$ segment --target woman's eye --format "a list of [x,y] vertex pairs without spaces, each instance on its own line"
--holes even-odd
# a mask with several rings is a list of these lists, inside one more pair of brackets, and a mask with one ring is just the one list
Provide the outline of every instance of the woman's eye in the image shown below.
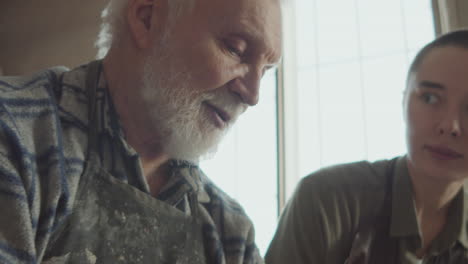
[[433,104],[438,102],[438,97],[436,95],[429,93],[424,93],[423,95],[422,93],[422,97],[421,95],[423,101],[428,104]]

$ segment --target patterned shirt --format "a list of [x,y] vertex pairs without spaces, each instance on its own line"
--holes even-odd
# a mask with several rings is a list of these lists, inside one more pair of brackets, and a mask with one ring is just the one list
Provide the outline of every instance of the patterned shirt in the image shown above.
[[[0,77],[0,206],[3,210],[0,219],[0,263],[40,263],[48,246],[51,235],[73,210],[75,196],[85,163],[88,140],[88,106],[89,100],[85,85],[87,64],[70,71],[62,67],[52,68],[29,77]],[[196,165],[182,161],[170,161],[171,177],[160,193],[156,198],[190,215],[192,210],[188,201],[188,195],[194,191],[197,195],[199,216],[202,224],[205,253],[208,263],[263,263],[254,241],[254,231],[252,223],[240,205],[212,183]],[[96,97],[100,159],[105,169],[116,178],[150,195],[138,155],[126,142],[104,78],[101,76]]]

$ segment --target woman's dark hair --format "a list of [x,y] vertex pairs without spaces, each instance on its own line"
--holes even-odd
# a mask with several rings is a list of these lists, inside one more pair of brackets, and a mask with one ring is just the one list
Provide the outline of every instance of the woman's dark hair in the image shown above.
[[424,59],[427,55],[431,51],[436,48],[448,46],[453,46],[468,49],[468,30],[458,30],[443,35],[437,38],[425,46],[418,52],[410,66],[408,73],[408,77],[413,73],[417,71],[420,65]]

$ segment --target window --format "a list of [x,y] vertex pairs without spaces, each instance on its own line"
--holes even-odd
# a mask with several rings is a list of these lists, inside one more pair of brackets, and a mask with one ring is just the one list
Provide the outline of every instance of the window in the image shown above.
[[[434,38],[434,30],[431,5],[430,1],[414,1],[410,0],[390,1],[360,0],[349,1],[305,0],[296,0],[287,17],[293,18],[290,24],[294,28],[284,40],[292,42],[286,51],[285,60],[290,59],[289,65],[296,68],[293,73],[285,76],[285,97],[293,98],[285,102],[292,102],[297,114],[296,123],[290,124],[296,128],[288,130],[293,132],[285,135],[285,144],[293,144],[297,154],[294,160],[288,162],[289,156],[285,155],[286,165],[293,168],[286,168],[286,197],[290,196],[300,178],[322,167],[333,164],[363,160],[374,160],[393,157],[405,153],[405,143],[402,107],[402,98],[408,66],[419,49]],[[295,88],[287,85],[291,83],[296,83]],[[292,59],[288,54],[295,55]]]
[[[218,153],[213,160],[202,162],[201,167],[218,185],[243,205],[255,224],[257,243],[263,255],[276,228],[278,209],[291,194],[300,178],[324,166],[365,159],[374,160],[391,157],[405,153],[405,144],[402,105],[402,95],[408,66],[417,51],[425,44],[434,38],[434,29],[430,1],[401,0],[397,1],[355,0],[332,1],[328,0],[288,0],[284,10],[285,28],[285,50],[283,67],[277,76],[274,72],[267,73],[262,83],[260,103],[245,114],[221,145]],[[277,88],[276,83],[283,84]]]
[[277,203],[278,199],[277,190],[277,146],[276,95],[276,72],[270,71],[263,77],[260,90],[260,102],[254,107],[250,108],[240,118],[230,132],[222,142],[214,159],[201,162],[201,169],[221,188],[243,205],[244,209],[255,224],[256,242],[263,255],[273,235],[277,222]]

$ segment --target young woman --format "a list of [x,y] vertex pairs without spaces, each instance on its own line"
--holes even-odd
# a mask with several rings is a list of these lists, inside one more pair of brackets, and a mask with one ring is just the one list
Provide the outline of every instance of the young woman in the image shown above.
[[326,168],[314,173],[303,179],[282,214],[277,232],[266,255],[266,264],[287,263],[301,264],[386,263],[468,263],[468,196],[464,189],[464,182],[468,175],[468,31],[463,30],[450,33],[431,42],[418,53],[409,70],[403,105],[405,117],[407,141],[407,155],[393,159],[370,163],[365,161]]

